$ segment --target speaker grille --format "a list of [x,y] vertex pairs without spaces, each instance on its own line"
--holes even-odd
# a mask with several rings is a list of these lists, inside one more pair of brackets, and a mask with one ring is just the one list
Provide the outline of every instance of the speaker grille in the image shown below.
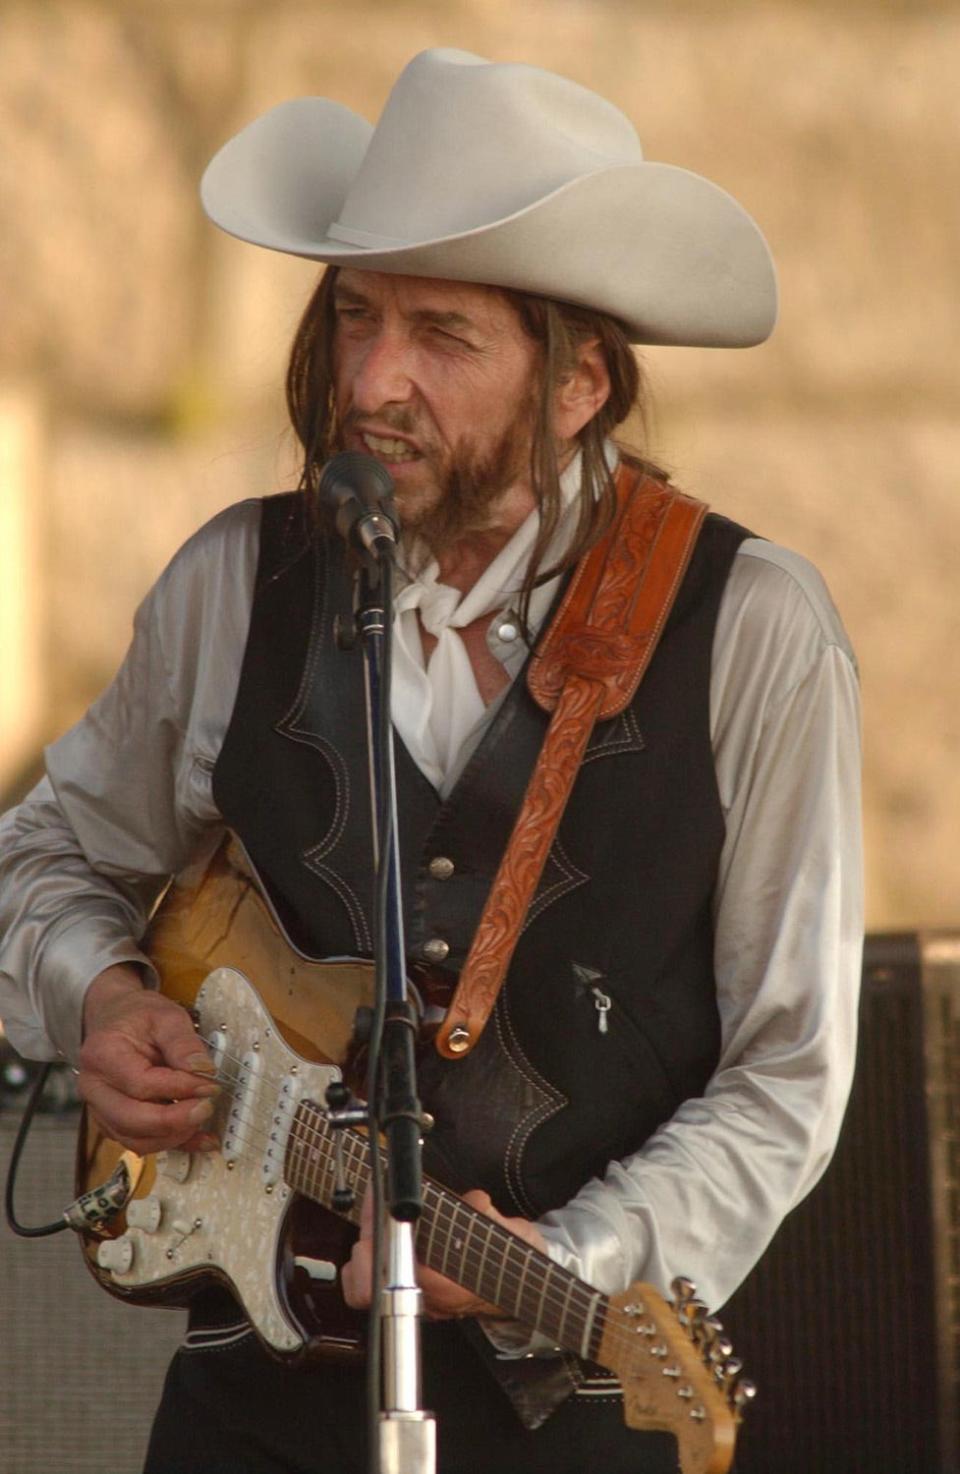
[[865,958],[858,1065],[846,1122],[835,1157],[823,1181],[782,1226],[764,1260],[724,1310],[723,1319],[760,1392],[742,1431],[736,1467],[739,1474],[960,1474],[957,1432],[958,1264],[957,1125],[960,998],[960,939],[896,935],[869,938]]

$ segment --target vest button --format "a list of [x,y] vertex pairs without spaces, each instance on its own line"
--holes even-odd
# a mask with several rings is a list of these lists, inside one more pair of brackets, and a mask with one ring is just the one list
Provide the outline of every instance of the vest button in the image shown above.
[[427,941],[423,947],[423,955],[429,962],[440,963],[446,959],[450,951],[450,946],[443,938],[435,937]]
[[444,856],[436,856],[428,863],[429,874],[433,879],[443,881],[448,879],[454,874],[455,866],[452,860]]

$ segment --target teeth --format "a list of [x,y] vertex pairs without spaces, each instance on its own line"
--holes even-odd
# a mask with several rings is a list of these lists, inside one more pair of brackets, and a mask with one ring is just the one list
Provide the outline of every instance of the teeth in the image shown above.
[[363,436],[364,441],[370,450],[395,461],[414,459],[418,454],[407,443],[398,439],[381,437],[365,432]]

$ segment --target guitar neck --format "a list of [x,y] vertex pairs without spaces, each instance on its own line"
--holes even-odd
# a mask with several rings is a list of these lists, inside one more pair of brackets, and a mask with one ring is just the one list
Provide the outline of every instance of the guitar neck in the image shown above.
[[[416,1250],[421,1261],[560,1346],[590,1360],[596,1360],[607,1311],[607,1299],[534,1248],[430,1178],[424,1180],[423,1211],[415,1229]],[[321,1110],[309,1101],[298,1110],[287,1148],[285,1175],[290,1186],[312,1200],[331,1209],[336,1170],[334,1137]],[[370,1176],[370,1153],[368,1140],[353,1130],[342,1130],[341,1135],[342,1179],[354,1196],[353,1207],[343,1215],[356,1223]]]

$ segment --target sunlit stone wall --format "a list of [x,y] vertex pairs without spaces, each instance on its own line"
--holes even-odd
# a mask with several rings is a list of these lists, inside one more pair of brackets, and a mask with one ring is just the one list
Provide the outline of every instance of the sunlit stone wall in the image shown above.
[[[0,3],[0,322],[0,380],[5,387],[0,464],[24,432],[9,404],[44,427],[41,450],[29,460],[31,578],[14,578],[15,542],[0,547],[5,625],[23,686],[19,735],[0,725],[0,786],[14,782],[28,752],[80,710],[120,659],[134,606],[176,544],[222,504],[289,485],[293,454],[278,392],[284,354],[314,269],[222,238],[203,221],[194,192],[204,160],[236,126],[275,101],[304,91],[331,95],[374,118],[400,65],[422,46],[441,44],[553,67],[607,94],[635,119],[648,156],[699,170],[732,190],[762,222],[779,264],[783,303],[778,333],[764,348],[736,354],[664,349],[646,355],[655,402],[652,447],[686,487],[759,532],[796,546],[823,567],[858,648],[864,680],[870,922],[875,927],[957,922],[960,913],[958,651],[960,628],[956,583],[960,449],[957,408],[960,4],[639,3],[629,0],[475,0],[294,3],[290,0],[100,0]],[[5,513],[25,490],[3,486]]]

